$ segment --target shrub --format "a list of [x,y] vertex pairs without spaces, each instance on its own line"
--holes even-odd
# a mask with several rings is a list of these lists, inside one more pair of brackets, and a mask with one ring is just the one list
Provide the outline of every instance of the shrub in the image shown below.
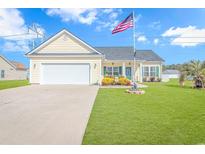
[[161,78],[157,78],[157,82],[161,82],[162,79]]
[[122,77],[114,77],[116,78],[112,77],[107,77],[109,76],[105,77],[104,77],[102,81],[102,85],[131,85],[131,84],[130,80],[126,78],[121,76]]
[[104,79],[103,77],[102,84],[103,85],[112,85],[116,82],[115,81],[113,77],[105,77]]
[[118,84],[121,85],[131,85],[131,84],[130,80],[124,77],[120,77],[118,81]]
[[155,77],[150,77],[150,82],[154,82],[155,81]]

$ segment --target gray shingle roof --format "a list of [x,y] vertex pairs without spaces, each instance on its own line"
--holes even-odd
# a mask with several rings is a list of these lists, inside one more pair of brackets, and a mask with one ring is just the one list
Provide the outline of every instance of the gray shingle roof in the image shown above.
[[[134,55],[133,51],[133,47],[95,47],[95,49],[105,55],[105,58],[109,60],[133,60],[133,55]],[[136,60],[154,61],[164,61],[164,60],[151,50],[136,50]]]
[[109,60],[133,60],[133,48],[127,47],[95,47],[95,49],[105,55],[105,58]]

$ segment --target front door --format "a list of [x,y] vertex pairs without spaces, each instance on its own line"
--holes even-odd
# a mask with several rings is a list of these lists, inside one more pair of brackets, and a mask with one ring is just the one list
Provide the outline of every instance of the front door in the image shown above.
[[131,79],[131,67],[126,67],[126,76],[130,81]]

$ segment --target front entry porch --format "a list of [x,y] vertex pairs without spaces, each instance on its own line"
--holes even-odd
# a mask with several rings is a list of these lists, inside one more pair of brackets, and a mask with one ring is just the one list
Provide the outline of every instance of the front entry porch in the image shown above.
[[136,61],[134,65],[134,62],[130,60],[131,61],[104,61],[102,65],[103,74],[101,75],[104,76],[121,77],[121,76],[125,77],[130,80],[136,81],[142,83],[140,82],[149,81],[160,81],[161,76],[162,68],[161,64],[156,62],[146,62]]
[[[122,77],[121,76],[125,77],[130,80],[135,80],[139,82],[141,82],[140,73],[141,72],[140,69],[140,63],[135,63],[135,68],[134,70],[134,65],[133,61],[110,61],[108,62],[108,61],[103,63],[103,76]],[[134,77],[133,75],[134,73]]]

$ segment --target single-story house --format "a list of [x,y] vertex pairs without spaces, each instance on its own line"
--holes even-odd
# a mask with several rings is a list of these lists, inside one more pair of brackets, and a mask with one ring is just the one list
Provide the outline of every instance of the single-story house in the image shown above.
[[175,78],[179,78],[180,76],[180,72],[181,71],[168,69],[162,72],[162,78],[170,78],[168,79]]
[[23,80],[27,79],[27,70],[24,65],[25,64],[19,63],[21,62],[11,61],[7,60],[6,58],[0,55],[0,80]]
[[[137,50],[135,55],[132,47],[93,47],[71,33],[68,30],[64,29],[63,30],[54,35],[34,49],[26,54],[27,57],[30,58],[30,83],[37,84],[100,84],[104,76],[124,76],[128,78],[133,80],[133,72],[135,80],[142,82],[144,77],[152,77],[161,78],[162,66],[164,60],[152,51],[150,50]],[[134,55],[135,57],[135,62],[134,59]]]

